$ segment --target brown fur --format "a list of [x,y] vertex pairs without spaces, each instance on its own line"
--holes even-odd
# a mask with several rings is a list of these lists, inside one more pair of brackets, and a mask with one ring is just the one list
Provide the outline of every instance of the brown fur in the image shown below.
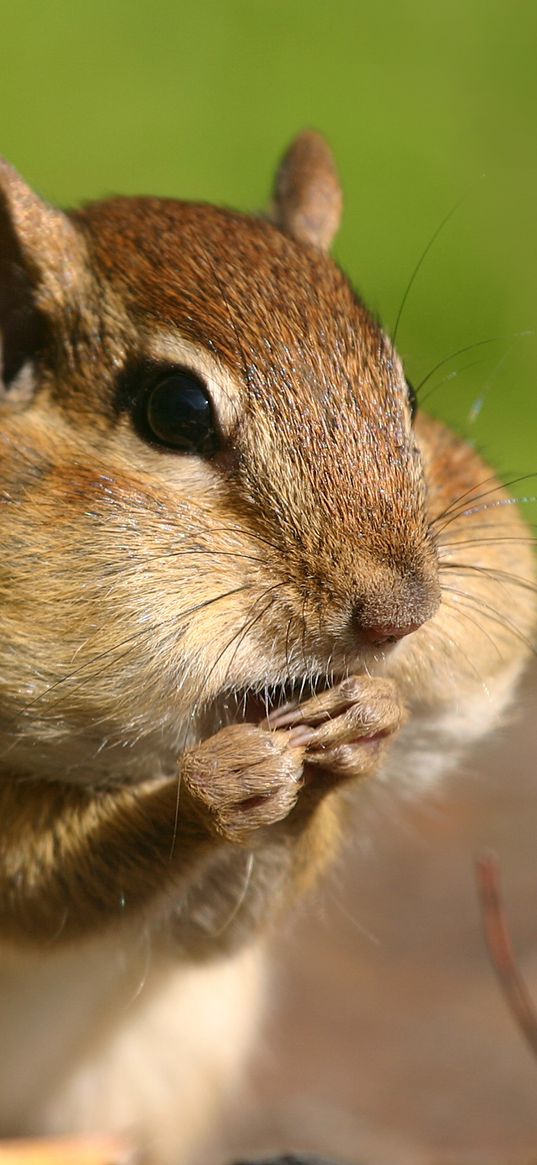
[[[67,944],[143,924],[156,947],[206,959],[250,941],[290,896],[302,891],[337,847],[345,801],[336,791],[348,780],[400,767],[412,784],[415,746],[427,771],[498,717],[525,657],[534,614],[532,561],[520,518],[479,457],[443,426],[422,416],[412,427],[404,374],[393,346],[324,251],[340,217],[332,160],[314,135],[306,135],[285,162],[278,185],[277,224],[206,206],[150,198],[112,199],[66,216],[42,204],[7,166],[2,170],[0,326],[3,334],[4,383],[0,404],[0,542],[1,546],[0,731],[1,746],[0,935],[16,949]],[[138,420],[148,368],[187,365],[208,379],[223,436],[220,451],[208,461],[143,441]],[[380,628],[417,629],[393,649],[374,645]]]

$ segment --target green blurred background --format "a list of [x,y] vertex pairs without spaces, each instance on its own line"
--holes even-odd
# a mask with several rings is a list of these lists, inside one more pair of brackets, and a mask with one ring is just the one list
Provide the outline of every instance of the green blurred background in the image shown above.
[[[533,0],[411,0],[365,3],[361,0],[197,0],[92,0],[23,0],[7,4],[2,2],[0,28],[0,150],[49,199],[66,205],[114,192],[154,193],[209,200],[254,210],[266,205],[276,161],[293,134],[303,126],[319,127],[333,145],[344,183],[346,212],[335,252],[368,302],[390,327],[413,269],[447,212],[458,205],[423,262],[404,309],[397,339],[410,377],[417,385],[433,366],[458,349],[493,340],[452,358],[430,378],[423,393],[433,390],[428,407],[451,420],[510,476],[537,470],[537,336],[537,233],[534,210],[537,196],[537,3]],[[537,477],[516,487],[521,494],[537,494]]]

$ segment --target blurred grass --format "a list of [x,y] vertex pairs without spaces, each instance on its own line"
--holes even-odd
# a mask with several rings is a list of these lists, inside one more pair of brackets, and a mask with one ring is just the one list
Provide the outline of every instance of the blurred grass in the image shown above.
[[[375,7],[358,0],[199,0],[196,5],[178,0],[92,0],[23,0],[7,6],[1,8],[0,79],[0,150],[48,198],[66,205],[112,192],[146,192],[200,198],[250,209],[265,206],[276,160],[294,133],[303,126],[318,126],[332,142],[344,182],[347,210],[335,254],[371,306],[391,326],[412,271],[445,215],[459,204],[423,262],[404,309],[397,338],[411,379],[417,384],[446,355],[485,339],[494,341],[452,358],[428,382],[431,409],[457,425],[510,476],[537,471],[537,336],[537,148],[535,128],[537,108],[537,6],[533,0],[454,0],[448,5],[421,0],[386,0]],[[529,495],[537,492],[537,477],[516,488]]]

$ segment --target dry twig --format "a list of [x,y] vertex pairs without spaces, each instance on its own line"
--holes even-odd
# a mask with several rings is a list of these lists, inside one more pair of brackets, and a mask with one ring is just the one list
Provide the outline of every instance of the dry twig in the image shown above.
[[500,892],[499,863],[494,855],[484,855],[477,860],[477,878],[480,897],[485,937],[491,960],[510,1010],[532,1051],[537,1057],[537,1012],[533,1004],[525,983],[517,967]]

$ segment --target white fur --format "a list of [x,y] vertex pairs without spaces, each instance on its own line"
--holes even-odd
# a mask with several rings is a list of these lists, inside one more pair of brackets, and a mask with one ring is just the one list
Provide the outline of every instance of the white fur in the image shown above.
[[110,937],[68,950],[22,957],[3,951],[0,978],[0,1030],[3,1036],[0,1075],[0,1134],[111,1133],[130,1139],[160,1165],[187,1165],[190,1152],[210,1126],[226,1093],[237,1084],[239,1066],[243,1063],[256,1027],[260,982],[259,948],[252,947],[238,955],[207,964],[187,966],[150,951],[149,939],[133,938],[126,943]]
[[513,686],[519,670],[518,665],[495,676],[492,685],[478,687],[473,691],[464,690],[464,698],[433,711],[429,708],[413,710],[412,717],[391,746],[381,770],[374,781],[396,782],[398,793],[407,796],[419,796],[456,768],[464,751],[475,741],[501,724],[501,715],[513,691]]

